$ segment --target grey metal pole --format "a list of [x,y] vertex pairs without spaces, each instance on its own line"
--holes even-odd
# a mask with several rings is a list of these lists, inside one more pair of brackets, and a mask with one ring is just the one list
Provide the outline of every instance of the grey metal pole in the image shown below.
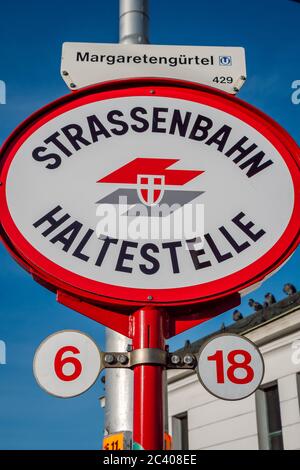
[[120,0],[120,15],[119,24],[120,28],[119,33],[119,42],[125,44],[145,44],[149,43],[148,34],[149,17],[148,12],[148,0]]
[[[106,392],[105,397],[105,434],[109,434],[121,431],[133,431],[133,375],[132,371],[124,369],[107,369],[106,373],[105,388]],[[120,43],[129,44],[141,44],[148,43],[148,0],[120,0]],[[119,352],[126,351],[129,343],[130,342],[128,338],[107,328],[106,331],[106,351],[112,351]]]
[[164,409],[164,431],[165,433],[169,433],[169,425],[168,406],[168,381],[167,370],[164,371],[163,382],[163,391],[164,395],[163,400],[164,398],[164,405],[163,403]]
[[[123,369],[107,369],[105,377],[105,434],[109,434],[124,431],[133,431],[133,374],[131,370]],[[106,351],[112,351],[119,352],[126,351],[129,339],[123,335],[119,334],[108,328],[106,328]]]

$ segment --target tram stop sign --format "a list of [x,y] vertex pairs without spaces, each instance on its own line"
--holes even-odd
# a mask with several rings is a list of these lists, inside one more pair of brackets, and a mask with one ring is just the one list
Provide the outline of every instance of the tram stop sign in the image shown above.
[[45,285],[55,291],[59,289],[102,304],[137,307],[153,303],[157,306],[175,306],[212,300],[236,293],[246,292],[271,274],[292,254],[299,241],[299,148],[289,135],[276,123],[258,110],[238,99],[215,89],[174,80],[141,79],[127,80],[95,85],[59,99],[32,115],[9,138],[1,149],[0,200],[1,238],[18,262]]

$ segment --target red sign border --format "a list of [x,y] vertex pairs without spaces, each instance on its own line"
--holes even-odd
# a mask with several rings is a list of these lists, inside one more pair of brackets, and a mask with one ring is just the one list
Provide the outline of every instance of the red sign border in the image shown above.
[[[227,296],[236,292],[240,292],[248,287],[261,281],[280,266],[285,260],[289,258],[298,245],[300,234],[299,224],[300,202],[300,150],[297,144],[281,126],[257,109],[237,98],[219,90],[192,83],[168,79],[143,78],[113,81],[91,86],[58,99],[36,112],[23,122],[11,135],[3,145],[0,152],[0,236],[14,258],[42,284],[54,291],[60,289],[86,299],[107,305],[132,306],[150,305],[163,306],[173,306],[204,302]],[[126,96],[158,96],[184,99],[205,104],[224,111],[242,120],[256,129],[275,146],[284,159],[288,167],[294,184],[295,200],[292,217],[284,233],[272,248],[255,262],[239,271],[220,279],[203,284],[186,287],[163,289],[144,289],[114,286],[87,279],[71,272],[53,263],[32,247],[17,229],[10,215],[5,196],[6,178],[10,164],[20,146],[33,132],[51,119],[65,112],[90,102]]]

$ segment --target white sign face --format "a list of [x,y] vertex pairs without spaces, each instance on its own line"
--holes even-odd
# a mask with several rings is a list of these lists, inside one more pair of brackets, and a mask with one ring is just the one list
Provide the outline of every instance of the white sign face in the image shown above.
[[243,337],[232,334],[220,334],[207,342],[201,349],[199,353],[198,366],[197,371],[199,379],[203,386],[213,395],[224,400],[239,400],[245,398],[254,393],[261,383],[264,375],[264,363],[261,354],[256,346],[251,342]]
[[147,86],[143,88],[119,90],[102,93],[85,94],[79,99],[71,99],[38,121],[12,148],[2,173],[4,184],[0,188],[1,208],[0,219],[5,231],[22,257],[36,268],[40,277],[44,273],[59,281],[88,293],[126,300],[144,302],[151,296],[151,300],[172,302],[211,297],[230,291],[239,291],[270,273],[295,242],[299,225],[295,178],[300,178],[291,154],[282,146],[288,140],[284,131],[272,130],[273,123],[249,110],[240,101],[206,92]]
[[62,77],[69,88],[73,90],[97,83],[124,78],[153,77],[179,79],[199,83],[217,88],[232,94],[237,93],[246,80],[245,48],[239,47],[182,46],[101,44],[93,43],[63,43],[61,71]]
[[78,396],[88,390],[95,382],[98,377],[101,370],[101,357],[99,349],[93,340],[88,336],[78,331],[66,330],[54,334],[45,339],[40,345],[35,354],[33,368],[35,377],[40,387],[50,394],[59,397],[66,398]]

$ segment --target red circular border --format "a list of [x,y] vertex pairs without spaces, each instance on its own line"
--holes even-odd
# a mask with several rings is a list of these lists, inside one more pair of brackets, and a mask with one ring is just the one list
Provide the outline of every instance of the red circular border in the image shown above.
[[[149,304],[174,306],[207,301],[230,295],[262,280],[286,260],[296,248],[299,242],[300,184],[300,150],[298,146],[282,127],[270,118],[250,105],[226,93],[207,87],[177,80],[146,78],[115,81],[91,86],[59,99],[36,112],[17,128],[3,145],[0,154],[0,226],[2,238],[10,252],[20,264],[42,283],[53,290],[62,289],[84,298],[106,304],[133,305],[142,305]],[[6,179],[10,164],[19,148],[32,133],[51,119],[65,112],[91,102],[120,97],[137,96],[150,96],[158,96],[183,99],[208,105],[221,110],[238,118],[257,130],[278,150],[288,166],[294,185],[295,199],[292,217],[284,233],[272,248],[260,258],[245,268],[223,278],[203,284],[186,287],[162,289],[144,289],[114,286],[85,278],[60,267],[39,253],[21,234],[11,218],[7,204],[5,191]],[[149,295],[153,300],[149,301]]]

